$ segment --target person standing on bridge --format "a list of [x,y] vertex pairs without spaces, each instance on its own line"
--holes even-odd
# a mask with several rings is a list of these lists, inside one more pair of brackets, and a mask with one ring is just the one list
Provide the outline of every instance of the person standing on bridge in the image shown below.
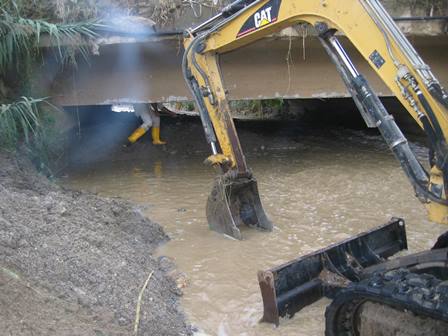
[[125,147],[127,147],[133,144],[147,132],[149,128],[151,128],[152,142],[155,145],[163,145],[167,142],[160,140],[160,111],[163,111],[173,116],[177,115],[166,108],[161,104],[154,103],[148,104],[142,103],[140,104],[134,104],[134,112],[137,116],[141,118],[143,122],[128,138],[128,142]]

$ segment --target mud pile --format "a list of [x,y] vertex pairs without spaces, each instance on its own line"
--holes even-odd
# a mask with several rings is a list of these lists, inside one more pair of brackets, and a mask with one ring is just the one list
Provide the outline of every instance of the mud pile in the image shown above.
[[119,199],[104,198],[91,194],[61,188],[37,173],[29,162],[17,159],[11,155],[0,152],[0,327],[3,334],[22,335],[129,335],[133,332],[136,307],[139,293],[149,274],[153,273],[143,294],[138,335],[189,335],[191,332],[178,305],[179,291],[174,280],[167,274],[173,270],[173,264],[165,258],[156,258],[151,255],[157,246],[168,239],[159,225],[146,219],[134,205]]

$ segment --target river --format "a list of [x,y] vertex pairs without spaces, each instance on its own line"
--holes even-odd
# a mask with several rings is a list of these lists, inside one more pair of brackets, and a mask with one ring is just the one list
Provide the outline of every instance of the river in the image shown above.
[[[214,171],[201,163],[208,154],[199,124],[195,121],[184,124],[177,122],[162,130],[169,141],[167,147],[154,149],[150,142],[137,144],[131,153],[116,151],[92,163],[70,168],[62,182],[78,189],[90,190],[106,196],[120,196],[142,205],[148,217],[160,223],[172,239],[160,249],[159,254],[173,258],[186,279],[182,304],[190,321],[203,333],[209,335],[324,335],[324,310],[328,300],[323,300],[303,310],[291,319],[281,321],[280,327],[258,323],[262,313],[262,304],[256,275],[257,271],[269,268],[386,222],[393,216],[406,218],[409,246],[412,252],[429,248],[445,227],[427,221],[425,208],[420,204],[399,165],[378,134],[373,131],[347,129],[336,127],[309,128],[291,123],[273,125],[269,121],[258,125],[239,127],[241,140],[249,164],[258,180],[262,202],[275,227],[271,234],[244,229],[244,241],[236,241],[209,230],[205,216],[205,203],[213,181]],[[413,143],[412,147],[423,160],[427,151],[420,143]]]

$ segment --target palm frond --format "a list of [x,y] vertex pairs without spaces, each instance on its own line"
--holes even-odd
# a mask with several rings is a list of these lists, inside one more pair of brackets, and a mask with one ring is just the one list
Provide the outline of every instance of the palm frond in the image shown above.
[[38,104],[44,102],[46,98],[38,98],[38,99],[27,97],[22,97],[15,102],[8,104],[0,104],[0,145],[5,146],[14,146],[22,136],[27,144],[30,140],[30,136],[37,136],[40,126]]
[[30,57],[33,51],[37,53],[42,34],[48,35],[51,46],[57,48],[57,54],[60,60],[66,59],[65,50],[65,46],[69,46],[69,52],[73,52],[73,48],[81,53],[84,58],[88,55],[87,41],[96,37],[95,28],[102,26],[102,25],[94,21],[68,24],[57,24],[48,22],[44,20],[35,20],[21,17],[17,15],[12,15],[8,12],[4,10],[0,10],[0,73],[5,72],[19,61]]
[[[16,85],[15,89],[23,95],[29,95],[26,88],[29,81],[29,71],[31,63],[31,59],[39,54],[43,43],[42,37],[46,36],[45,46],[52,47],[58,60],[63,63],[69,62],[76,63],[75,55],[80,54],[87,59],[89,52],[89,41],[96,37],[95,29],[102,26],[96,21],[73,23],[53,23],[24,14],[23,7],[31,2],[17,2],[13,0],[0,0],[0,81],[6,83],[18,79],[22,81]],[[23,96],[12,103],[11,98],[8,94],[9,99],[5,101],[6,97],[0,96],[0,147],[9,146],[14,146],[21,141],[38,143],[45,132],[45,127],[42,127],[43,120],[38,105],[43,102],[48,103],[45,98],[36,99]]]

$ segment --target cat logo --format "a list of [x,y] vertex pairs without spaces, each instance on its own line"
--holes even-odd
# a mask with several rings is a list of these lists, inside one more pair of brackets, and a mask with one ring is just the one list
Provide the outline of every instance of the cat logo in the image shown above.
[[282,0],[270,0],[264,5],[260,8],[252,15],[249,17],[241,28],[237,35],[237,38],[248,34],[275,22],[277,21],[279,9]]
[[268,7],[258,12],[257,11],[254,15],[254,19],[255,27],[258,28],[263,26],[272,22],[271,13],[271,11],[272,7]]

